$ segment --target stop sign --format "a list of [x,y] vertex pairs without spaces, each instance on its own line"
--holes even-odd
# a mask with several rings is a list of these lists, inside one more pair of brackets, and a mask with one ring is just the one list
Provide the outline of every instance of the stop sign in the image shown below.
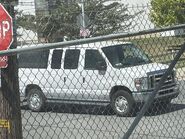
[[8,13],[4,7],[0,4],[0,50],[7,50],[10,46],[13,40],[13,27],[12,18]]
[[[13,41],[13,23],[12,18],[3,6],[4,5],[0,4],[0,50],[7,50],[9,48]],[[6,56],[2,56],[4,57],[0,57],[0,68],[6,68],[7,66],[8,57]]]

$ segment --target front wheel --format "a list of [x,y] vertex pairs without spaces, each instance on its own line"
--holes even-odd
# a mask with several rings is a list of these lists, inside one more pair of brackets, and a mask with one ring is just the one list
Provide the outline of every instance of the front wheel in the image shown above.
[[29,109],[31,109],[33,111],[40,111],[44,104],[44,100],[45,102],[43,94],[41,90],[36,88],[32,88],[34,89],[30,89],[28,93],[27,100],[28,105]]
[[111,105],[115,113],[119,116],[127,116],[131,114],[133,108],[134,102],[133,98],[127,91],[121,90],[119,90],[113,94],[111,100]]

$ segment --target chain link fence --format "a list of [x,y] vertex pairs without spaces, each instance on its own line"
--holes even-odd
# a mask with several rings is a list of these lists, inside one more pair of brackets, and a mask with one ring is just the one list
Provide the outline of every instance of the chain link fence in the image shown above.
[[[16,9],[17,41],[17,48],[4,52],[9,55],[13,55],[17,54],[18,66],[19,89],[21,98],[21,109],[23,138],[28,139],[66,139],[81,138],[96,139],[113,138],[120,139],[127,133],[134,120],[139,114],[144,104],[159,84],[163,76],[179,51],[184,45],[184,24],[175,25],[170,27],[157,28],[151,21],[151,5],[132,6],[113,2],[91,1],[67,1],[63,2],[55,1],[40,3],[35,1],[35,3],[28,3],[20,2]],[[154,139],[159,138],[163,139],[172,138],[184,138],[185,101],[184,94],[185,90],[184,86],[185,74],[185,56],[182,54],[176,65],[166,78],[149,108],[137,125],[130,138],[150,138]]]

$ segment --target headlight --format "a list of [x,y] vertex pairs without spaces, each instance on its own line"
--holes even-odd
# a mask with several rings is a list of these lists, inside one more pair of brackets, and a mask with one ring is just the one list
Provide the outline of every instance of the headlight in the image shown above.
[[176,73],[177,75],[176,70],[173,70],[172,74],[172,78],[175,83],[177,80],[177,78]]
[[148,88],[148,81],[147,77],[143,77],[141,78],[137,78],[134,80],[136,89],[137,89],[137,91],[147,90]]

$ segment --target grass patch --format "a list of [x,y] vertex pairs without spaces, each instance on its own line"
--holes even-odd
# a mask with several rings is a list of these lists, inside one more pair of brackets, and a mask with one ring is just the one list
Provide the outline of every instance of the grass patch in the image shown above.
[[[142,38],[144,37],[138,38],[138,37],[136,38],[130,38],[123,41],[130,41],[134,43],[134,44],[140,48],[145,51],[145,52],[151,59],[154,62],[169,64],[175,55],[172,51],[173,50],[180,48],[179,46],[183,44],[185,41],[185,39],[182,37],[152,37]],[[177,64],[176,67],[177,68],[185,67],[185,54],[183,54]]]

